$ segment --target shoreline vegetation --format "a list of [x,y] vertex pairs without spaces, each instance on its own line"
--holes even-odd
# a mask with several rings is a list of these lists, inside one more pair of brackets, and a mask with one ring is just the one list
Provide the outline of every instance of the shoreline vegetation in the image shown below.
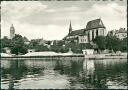
[[34,39],[30,41],[26,42],[26,39],[24,39],[25,37],[20,36],[22,35],[17,35],[17,33],[14,38],[10,39],[9,39],[6,37],[2,38],[0,44],[1,42],[1,53],[8,53],[18,55],[23,55],[29,53],[30,51],[33,52],[43,52],[47,51],[59,53],[67,53],[70,48],[72,52],[75,53],[79,54],[82,53],[82,50],[89,49],[94,49],[94,51],[95,51],[99,54],[105,51],[105,49],[107,53],[117,52],[118,51],[123,52],[127,52],[127,38],[125,38],[122,40],[119,39],[115,37],[110,35],[106,36],[99,36],[95,38],[92,42],[86,43],[79,43],[74,41],[68,42],[65,40],[60,40],[56,41],[58,40],[49,41],[40,39],[35,39],[37,40]]

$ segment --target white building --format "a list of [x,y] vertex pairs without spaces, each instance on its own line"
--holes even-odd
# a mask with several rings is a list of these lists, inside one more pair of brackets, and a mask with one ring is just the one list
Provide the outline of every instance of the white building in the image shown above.
[[115,32],[115,36],[120,39],[122,40],[127,37],[127,30],[124,29],[126,28],[120,28],[119,30]]
[[125,28],[121,28],[118,30],[112,30],[108,32],[108,35],[111,36],[115,36],[121,40],[122,40],[127,37],[127,30]]

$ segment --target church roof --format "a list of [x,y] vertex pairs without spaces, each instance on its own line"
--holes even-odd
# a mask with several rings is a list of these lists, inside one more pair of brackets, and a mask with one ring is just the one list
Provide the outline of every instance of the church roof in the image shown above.
[[96,20],[92,20],[87,23],[86,28],[88,30],[98,28],[105,28],[105,27],[101,19],[94,19]]
[[85,33],[84,34],[85,29],[81,29],[79,30],[72,31],[69,35],[71,36],[78,35],[84,35]]

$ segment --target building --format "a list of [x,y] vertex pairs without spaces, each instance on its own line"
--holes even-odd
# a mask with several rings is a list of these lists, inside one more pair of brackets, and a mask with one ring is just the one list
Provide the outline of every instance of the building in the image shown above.
[[5,53],[10,54],[11,54],[11,49],[8,47],[3,48],[5,51]]
[[108,32],[108,36],[115,36],[121,40],[122,40],[127,37],[127,30],[125,28],[121,28],[118,30],[112,30]]
[[85,31],[86,34],[87,32],[88,37],[88,41],[92,41],[94,39],[98,36],[105,36],[106,28],[103,23],[101,19],[94,19],[96,20],[89,21],[87,24]]
[[86,28],[78,30],[74,30],[73,31],[72,26],[70,21],[69,31],[68,35],[64,38],[65,42],[68,43],[72,41],[80,44],[81,43],[89,43],[90,42],[98,36],[105,36],[106,29],[101,19],[94,19],[96,20],[92,20],[87,23]]
[[12,23],[12,26],[10,28],[10,39],[12,39],[15,35],[15,29]]
[[115,36],[120,39],[122,40],[127,37],[127,30],[124,29],[126,28],[121,28],[115,32]]
[[64,38],[65,42],[68,43],[74,41],[72,42],[81,43],[88,43],[87,37],[88,36],[84,33],[85,29],[75,30],[72,29],[72,26],[70,21],[69,31],[68,35]]

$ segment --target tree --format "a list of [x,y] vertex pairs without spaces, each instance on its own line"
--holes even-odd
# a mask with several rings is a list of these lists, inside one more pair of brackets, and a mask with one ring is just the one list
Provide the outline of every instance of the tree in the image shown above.
[[35,47],[35,51],[39,52],[42,51],[49,51],[48,47],[43,45],[36,45]]
[[125,52],[127,52],[128,48],[127,50],[127,38],[123,38],[125,39],[121,40],[120,47],[120,51]]
[[20,53],[24,54],[27,53],[27,45],[24,44],[24,40],[22,36],[18,34],[16,34],[15,37],[12,38],[12,44],[13,46],[11,48],[11,52],[14,54],[18,55]]
[[99,36],[97,37],[92,41],[97,44],[99,50],[100,48],[101,52],[103,50],[106,48],[106,37],[104,36]]
[[11,39],[9,39],[5,36],[4,38],[0,40],[1,42],[1,48],[7,47],[11,47],[12,46],[11,43]]
[[117,38],[114,36],[106,36],[106,48],[110,50],[119,51],[121,49],[120,45],[121,41]]
[[82,49],[83,45],[73,41],[70,42],[65,45],[65,50],[68,51],[69,51],[69,48],[71,48],[72,52],[77,53],[82,53]]
[[65,44],[63,40],[61,40],[55,41],[57,40],[53,41],[53,45],[51,45],[50,50],[55,52],[59,52],[63,53],[66,52],[65,48]]
[[32,39],[29,44],[29,47],[27,48],[33,49],[34,48],[38,45],[38,41],[34,39]]

